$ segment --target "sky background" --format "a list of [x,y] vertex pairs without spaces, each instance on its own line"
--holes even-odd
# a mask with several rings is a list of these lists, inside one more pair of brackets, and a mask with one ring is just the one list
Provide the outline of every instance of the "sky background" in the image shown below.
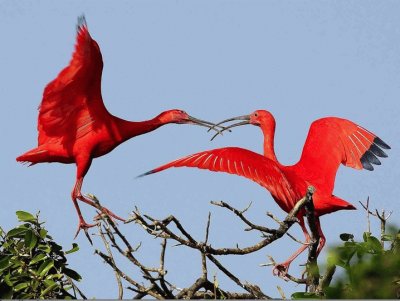
[[[394,211],[391,221],[399,225],[400,114],[400,2],[395,1],[45,1],[0,1],[0,92],[2,105],[0,122],[1,144],[0,168],[1,197],[0,225],[7,230],[17,225],[15,210],[39,211],[51,235],[67,249],[76,241],[82,249],[68,257],[71,268],[78,270],[84,279],[80,286],[88,297],[117,298],[117,288],[112,270],[93,254],[94,250],[82,234],[73,240],[77,225],[77,216],[69,196],[75,180],[75,165],[41,164],[28,168],[14,161],[17,156],[37,145],[37,109],[45,86],[68,64],[73,50],[77,17],[84,13],[92,36],[100,45],[104,62],[102,89],[105,105],[112,114],[134,121],[149,119],[166,109],[179,108],[198,118],[215,121],[264,109],[273,113],[277,121],[275,147],[277,156],[282,164],[295,164],[299,158],[311,121],[326,116],[336,116],[349,119],[375,133],[392,147],[388,158],[372,172],[339,167],[334,194],[358,206],[370,196],[371,207]],[[210,240],[213,246],[245,246],[259,241],[258,233],[243,232],[244,225],[228,211],[208,204],[212,200],[223,200],[238,208],[244,208],[253,200],[248,216],[251,220],[270,227],[277,227],[264,213],[269,210],[281,218],[286,215],[275,203],[267,191],[253,182],[237,176],[194,169],[175,169],[136,180],[137,175],[169,161],[198,151],[227,146],[238,146],[262,153],[262,132],[254,126],[241,127],[211,142],[205,128],[186,125],[168,125],[151,133],[132,139],[105,156],[94,160],[81,191],[95,194],[106,206],[125,218],[136,205],[143,212],[161,219],[173,213],[196,238],[203,238],[208,212],[212,212]],[[280,263],[300,246],[286,236],[251,256],[220,258],[240,279],[258,284],[268,295],[278,297],[277,284],[289,295],[294,291],[304,289],[272,276],[272,267],[258,267],[271,255]],[[200,259],[196,252],[177,247],[168,247],[166,262],[170,280],[181,288],[201,274]],[[340,232],[352,232],[361,235],[366,228],[365,211],[341,211],[321,218],[328,246],[338,242]],[[158,265],[159,242],[149,238],[137,225],[120,225],[134,245],[143,241],[137,256],[150,265]],[[210,262],[210,277],[216,273],[222,287],[237,290]],[[300,277],[304,255],[292,264],[291,273]],[[88,223],[96,213],[91,208],[81,205]],[[303,240],[299,226],[294,226],[290,232]],[[140,278],[138,269],[129,268],[130,276]],[[327,251],[326,247],[319,259],[323,263]],[[378,222],[373,222],[374,230],[378,234]],[[95,247],[101,247],[96,238]]]

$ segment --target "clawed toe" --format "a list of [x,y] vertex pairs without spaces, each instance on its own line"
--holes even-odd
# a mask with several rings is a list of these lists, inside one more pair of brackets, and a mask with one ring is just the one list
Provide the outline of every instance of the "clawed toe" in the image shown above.
[[283,264],[278,264],[274,266],[273,271],[273,275],[277,276],[287,281],[288,281],[288,278],[286,276],[288,272],[289,266],[289,264],[281,263]]
[[102,213],[99,214],[94,217],[94,221],[95,219],[96,221],[101,219],[101,215],[104,214],[106,214],[112,218],[119,220],[123,222],[127,221],[126,220],[118,216],[108,209],[104,207],[102,207]]
[[81,220],[78,225],[78,228],[74,237],[75,240],[81,229],[83,230],[87,238],[91,244],[93,244],[88,232],[88,229],[93,227],[97,225],[95,224],[89,224],[87,223],[83,220]]

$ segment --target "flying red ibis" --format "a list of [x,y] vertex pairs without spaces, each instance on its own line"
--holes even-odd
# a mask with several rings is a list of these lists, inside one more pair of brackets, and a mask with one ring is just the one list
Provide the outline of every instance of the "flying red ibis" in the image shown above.
[[[81,188],[84,178],[94,158],[107,154],[120,144],[133,137],[150,132],[166,124],[172,123],[181,124],[195,124],[210,128],[213,124],[190,116],[182,110],[168,110],[149,120],[137,122],[127,121],[110,114],[104,105],[101,93],[101,81],[103,62],[99,46],[89,33],[84,16],[78,18],[76,45],[69,65],[60,72],[58,76],[45,87],[41,104],[39,108],[38,125],[38,146],[15,159],[21,162],[28,162],[32,165],[45,162],[75,163],[77,167],[76,180],[71,197],[79,217],[79,223],[76,236],[82,228],[87,235],[87,228],[94,226],[86,223],[82,216],[77,199],[94,207],[94,202],[81,194]],[[124,220],[104,207],[102,211],[119,220]]]
[[[380,160],[376,157],[388,157],[382,149],[391,149],[388,145],[374,134],[360,126],[348,120],[335,117],[322,118],[313,122],[310,128],[299,162],[291,166],[284,166],[278,162],[274,149],[275,119],[270,112],[263,110],[258,110],[250,115],[241,116],[228,119],[217,124],[219,125],[229,121],[240,120],[244,121],[226,127],[225,130],[241,125],[250,124],[260,127],[264,135],[264,156],[248,150],[236,147],[229,147],[205,151],[188,156],[163,165],[144,174],[142,176],[162,171],[171,167],[194,167],[219,172],[225,172],[242,176],[252,180],[264,187],[269,191],[276,202],[284,211],[289,212],[294,206],[306,193],[307,187],[311,185],[316,188],[313,198],[320,240],[317,253],[321,251],[325,243],[325,238],[320,226],[319,216],[341,210],[349,210],[356,209],[352,204],[334,195],[333,191],[336,173],[340,164],[357,169],[373,170],[373,164],[380,165]],[[286,261],[275,266],[273,271],[275,275],[285,276],[292,261],[307,248],[307,244],[310,240],[310,236],[304,222],[303,212],[298,215],[299,223],[305,236],[306,243]]]

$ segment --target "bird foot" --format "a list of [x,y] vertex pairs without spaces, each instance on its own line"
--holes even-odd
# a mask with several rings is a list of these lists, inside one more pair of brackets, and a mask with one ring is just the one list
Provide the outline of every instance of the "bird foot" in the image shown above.
[[101,207],[101,213],[100,213],[94,217],[94,220],[97,221],[101,219],[101,215],[104,214],[105,214],[115,219],[125,222],[126,220],[113,213],[112,211],[107,208],[102,206],[99,202],[97,198],[92,194],[87,194],[84,198],[82,195],[79,199],[84,202],[98,209]]
[[286,281],[290,280],[285,276],[288,274],[288,271],[290,263],[284,262],[285,263],[278,264],[274,266],[273,271],[273,275],[278,276]]
[[85,234],[91,245],[93,245],[93,244],[88,232],[88,229],[93,227],[97,225],[95,224],[88,224],[82,219],[80,219],[78,226],[78,228],[74,237],[75,240],[81,229],[83,230]]
[[101,215],[104,214],[105,214],[111,217],[112,218],[119,220],[123,222],[127,221],[126,220],[118,216],[111,211],[105,207],[102,207],[102,213],[100,213],[94,217],[95,222],[96,221],[101,219]]

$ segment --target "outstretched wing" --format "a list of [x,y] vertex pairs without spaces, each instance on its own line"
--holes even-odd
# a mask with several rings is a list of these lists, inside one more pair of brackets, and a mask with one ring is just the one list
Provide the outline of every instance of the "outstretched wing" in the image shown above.
[[78,130],[87,128],[93,121],[94,112],[105,110],[101,95],[101,78],[103,65],[102,56],[99,47],[89,34],[85,19],[83,16],[78,19],[76,44],[72,58],[68,66],[63,69],[55,79],[48,84],[44,90],[43,97],[39,110],[38,124],[39,138],[39,145],[44,143],[51,139],[58,138],[62,138],[65,133],[79,135]]
[[374,169],[372,164],[380,165],[381,163],[378,157],[387,157],[387,155],[382,149],[390,149],[390,147],[377,136],[364,128],[348,120],[334,117],[328,117],[314,121],[310,127],[300,160],[296,166],[307,180],[314,180],[321,181],[327,185],[328,189],[333,189],[334,181],[337,170],[340,164],[357,169],[366,169],[371,171]]
[[154,169],[141,175],[143,176],[159,172],[172,167],[196,167],[202,169],[207,169],[213,171],[234,174],[248,178],[266,188],[278,201],[283,202],[279,204],[283,209],[290,210],[295,202],[303,196],[296,193],[283,172],[275,162],[259,154],[245,149],[233,147],[222,148],[200,152],[174,161],[161,166]]

